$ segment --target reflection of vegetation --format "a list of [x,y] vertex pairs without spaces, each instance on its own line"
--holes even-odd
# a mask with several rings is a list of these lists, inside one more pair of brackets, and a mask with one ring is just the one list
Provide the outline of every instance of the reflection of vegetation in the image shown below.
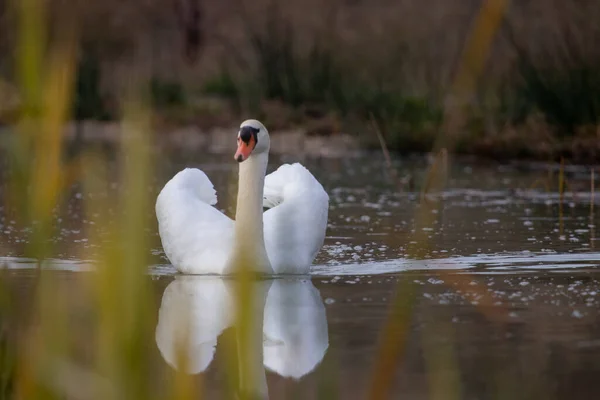
[[0,328],[0,400],[7,400],[13,398],[15,369],[14,360],[14,356],[11,351],[6,333],[4,329]]

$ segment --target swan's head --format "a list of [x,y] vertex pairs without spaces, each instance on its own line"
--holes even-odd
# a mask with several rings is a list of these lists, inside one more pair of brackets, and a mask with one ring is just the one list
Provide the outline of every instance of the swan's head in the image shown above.
[[242,122],[237,138],[237,150],[234,157],[236,161],[240,162],[244,161],[253,154],[257,154],[269,151],[270,144],[269,135],[267,130],[262,123],[257,120],[251,119]]

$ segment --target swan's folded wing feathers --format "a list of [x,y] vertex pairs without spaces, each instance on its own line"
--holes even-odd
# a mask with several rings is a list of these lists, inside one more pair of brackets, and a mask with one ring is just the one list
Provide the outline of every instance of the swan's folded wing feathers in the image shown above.
[[263,197],[263,207],[269,209],[277,206],[283,202],[283,198],[282,193],[275,188],[269,187],[265,184],[264,192]]
[[233,230],[233,221],[212,206],[218,201],[213,185],[204,172],[197,169],[187,168],[175,175],[165,186],[159,195],[156,204],[156,212],[159,225],[159,232],[165,253],[173,265],[180,271],[186,273],[221,273],[230,250]]
[[298,162],[293,164],[283,164],[275,171],[265,177],[264,194],[264,202],[265,208],[269,204],[279,205],[284,201],[286,193],[290,195],[292,191],[296,193],[307,191],[314,195],[325,196],[328,201],[328,196],[322,186],[310,172],[310,171]]
[[179,172],[172,180],[172,182],[176,178],[181,187],[189,189],[200,200],[210,205],[215,205],[217,202],[217,198],[216,191],[213,184],[204,172],[195,168],[186,168]]
[[284,164],[275,171],[265,177],[263,200],[263,207],[270,209],[282,203],[284,199],[284,191],[285,185],[289,182],[290,174],[290,164]]
[[299,163],[283,165],[265,178],[265,197],[263,205],[277,205],[264,213],[264,224],[265,244],[270,261],[276,273],[307,273],[310,265],[323,244],[327,222],[329,197],[322,186],[310,172]]

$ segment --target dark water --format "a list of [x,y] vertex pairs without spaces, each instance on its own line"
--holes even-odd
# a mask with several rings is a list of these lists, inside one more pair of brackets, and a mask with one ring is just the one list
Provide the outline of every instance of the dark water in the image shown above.
[[[546,166],[499,165],[472,161],[452,161],[447,189],[430,200],[429,206],[420,205],[419,191],[428,162],[420,158],[395,160],[401,179],[410,175],[417,189],[398,187],[376,153],[359,158],[336,160],[301,160],[329,191],[331,202],[327,240],[315,263],[311,277],[255,282],[258,303],[254,316],[262,323],[263,335],[256,345],[264,349],[257,379],[264,379],[270,398],[312,399],[329,390],[342,399],[366,398],[380,354],[379,347],[397,295],[409,310],[408,335],[392,371],[391,398],[433,399],[527,399],[598,398],[600,365],[600,253],[595,231],[598,222],[590,203],[600,206],[600,194],[591,196],[589,168],[569,167],[567,175],[569,192],[561,199],[557,192],[557,174],[546,191],[539,182],[548,177]],[[188,327],[193,345],[188,370],[203,380],[208,395],[217,396],[226,372],[222,345],[235,336],[231,282],[217,278],[177,276],[162,252],[154,224],[146,234],[151,240],[149,275],[156,298],[152,311],[156,322],[149,346],[159,376],[176,367],[173,343],[184,327]],[[103,192],[90,193],[75,185],[67,204],[57,211],[54,261],[46,266],[60,279],[75,280],[92,268],[95,251],[88,235],[95,224],[92,216],[85,216],[83,206],[88,197],[107,195]],[[29,227],[19,227],[6,213],[0,221],[0,260],[15,303],[26,304],[35,283],[35,261],[26,257]],[[186,165],[202,168],[215,183],[221,208],[231,214],[236,191],[236,167],[227,157],[182,155],[161,160],[161,169],[148,193],[152,197],[173,174]],[[388,331],[400,341],[405,328],[391,326]],[[422,248],[421,260],[411,258],[411,245]],[[117,181],[105,188],[107,193],[124,190]],[[270,170],[280,163],[297,160],[273,158]],[[430,215],[425,224],[414,219],[420,213]]]

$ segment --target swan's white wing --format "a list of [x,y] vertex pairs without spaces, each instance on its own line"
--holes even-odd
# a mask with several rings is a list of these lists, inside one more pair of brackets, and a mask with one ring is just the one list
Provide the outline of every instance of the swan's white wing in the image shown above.
[[275,273],[288,273],[307,274],[310,266],[323,244],[327,225],[329,198],[322,186],[307,169],[300,164],[283,164],[279,169],[266,176],[263,206],[272,207],[264,213],[264,226],[265,244],[268,256]]
[[155,335],[155,339],[160,352],[166,362],[174,368],[190,374],[200,373],[208,367],[213,360],[218,337],[232,323],[231,300],[227,287],[222,279],[196,276],[179,276],[169,284],[163,293]]
[[204,172],[198,169],[187,168],[175,175],[164,187],[158,197],[156,204],[156,212],[159,228],[159,232],[165,253],[171,262],[180,272],[191,274],[222,274],[232,248],[233,234],[233,221],[213,206],[218,201],[213,185]]
[[264,364],[269,370],[277,372],[281,376],[298,379],[312,371],[323,358],[328,347],[328,329],[325,308],[319,293],[310,280],[274,280],[269,291],[265,307],[263,332],[265,337],[264,348]]

